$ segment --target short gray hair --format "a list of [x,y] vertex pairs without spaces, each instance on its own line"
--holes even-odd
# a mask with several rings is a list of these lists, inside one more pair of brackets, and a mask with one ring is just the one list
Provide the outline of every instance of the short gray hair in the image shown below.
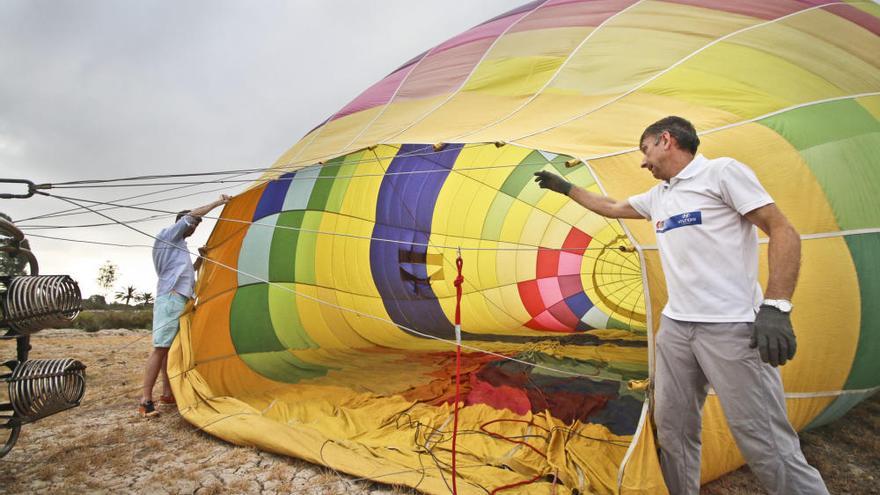
[[674,116],[668,116],[652,124],[645,129],[639,141],[640,148],[645,138],[649,136],[657,136],[667,131],[675,138],[679,148],[696,155],[700,140],[692,123],[682,117]]

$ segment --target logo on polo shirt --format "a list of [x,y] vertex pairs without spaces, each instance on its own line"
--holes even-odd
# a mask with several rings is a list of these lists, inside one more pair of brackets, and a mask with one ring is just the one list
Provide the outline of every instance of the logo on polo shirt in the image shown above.
[[662,233],[681,227],[697,225],[702,224],[701,211],[692,211],[673,216],[665,220],[658,221],[655,225],[657,233]]

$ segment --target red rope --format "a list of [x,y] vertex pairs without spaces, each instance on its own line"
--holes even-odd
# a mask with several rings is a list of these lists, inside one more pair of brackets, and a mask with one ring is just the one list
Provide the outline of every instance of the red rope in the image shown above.
[[454,286],[456,287],[456,302],[455,325],[461,325],[461,317],[460,306],[462,294],[462,287],[464,280],[462,273],[463,264],[463,260],[460,251],[456,260],[457,276],[454,282]]
[[498,487],[492,490],[491,495],[494,495],[500,491],[504,490],[533,483],[542,477],[544,475],[540,474],[533,478],[526,480],[521,481]]
[[[455,389],[453,434],[452,439],[452,487],[453,495],[457,495],[457,438],[459,415],[461,369],[461,307],[462,289],[464,278],[462,274],[463,262],[460,249],[456,260],[457,274],[454,283],[456,290],[456,305],[455,314],[456,348]],[[547,455],[525,441],[513,439],[488,430],[487,427],[491,424],[503,421],[522,422],[549,432],[546,428],[536,425],[530,421],[520,420],[492,420],[481,425],[481,430],[493,437],[524,446],[546,458]],[[533,483],[542,477],[541,473],[533,478],[498,487],[493,490],[490,495],[494,495],[500,491]]]
[[[479,427],[482,431],[495,438],[523,446],[530,449],[542,457],[547,458],[547,454],[541,451],[536,447],[523,440],[508,437],[488,430],[487,427],[492,424],[504,422],[523,423],[535,428],[545,431],[549,434],[550,430],[542,426],[536,424],[530,420],[506,419],[496,419],[484,423]],[[501,486],[492,490],[491,495],[495,495],[498,492],[512,488],[530,484],[540,479],[543,475],[539,474],[533,478]],[[555,485],[553,491],[555,494]]]
[[461,368],[461,337],[460,333],[461,317],[461,309],[462,287],[464,280],[462,273],[463,263],[459,249],[456,265],[458,273],[454,283],[456,290],[456,308],[455,313],[456,345],[456,365],[455,388],[454,415],[454,419],[452,443],[452,481],[453,495],[457,495],[457,479],[456,456],[456,449],[459,413],[460,390]]
[[510,419],[496,419],[498,420],[493,420],[483,423],[480,427],[481,430],[494,438],[521,445],[532,450],[539,455],[545,458],[548,457],[546,453],[541,451],[536,447],[525,441],[511,438],[495,432],[490,431],[486,428],[491,424],[503,422],[518,422],[527,424],[536,428],[544,430],[549,434],[550,430],[535,424],[531,421]]

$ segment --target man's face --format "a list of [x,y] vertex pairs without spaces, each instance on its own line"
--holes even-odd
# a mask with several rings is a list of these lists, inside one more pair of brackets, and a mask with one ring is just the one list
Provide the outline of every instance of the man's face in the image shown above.
[[194,233],[198,226],[201,222],[201,218],[195,218],[195,222],[194,225],[188,227],[184,234],[183,238],[187,238],[189,237]]
[[670,136],[667,130],[662,133],[654,136],[650,135],[646,136],[640,145],[643,156],[641,167],[649,170],[654,177],[660,180],[668,180],[670,177],[665,169],[666,157],[670,148]]

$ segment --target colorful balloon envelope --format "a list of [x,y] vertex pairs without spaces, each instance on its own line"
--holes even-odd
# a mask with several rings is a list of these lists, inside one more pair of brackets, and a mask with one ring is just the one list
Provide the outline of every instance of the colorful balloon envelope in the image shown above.
[[[535,171],[549,170],[586,189],[622,199],[653,187],[655,180],[641,168],[637,141],[644,127],[667,115],[683,115],[696,125],[706,157],[731,156],[749,165],[802,236],[804,258],[792,316],[798,337],[798,357],[782,368],[791,422],[799,429],[828,424],[880,387],[880,265],[880,121],[880,5],[870,2],[584,1],[536,1],[481,24],[419,55],[367,90],[299,141],[255,184],[227,205],[208,243],[210,260],[199,273],[196,301],[185,315],[168,363],[184,418],[223,439],[299,457],[362,477],[411,486],[427,493],[451,493],[453,469],[458,493],[664,493],[649,409],[654,337],[667,291],[650,222],[607,220],[532,182]],[[712,480],[743,464],[716,397],[710,393],[704,412],[703,480]],[[456,358],[456,279],[461,274],[461,357]],[[767,279],[767,243],[761,240],[761,281]]]

